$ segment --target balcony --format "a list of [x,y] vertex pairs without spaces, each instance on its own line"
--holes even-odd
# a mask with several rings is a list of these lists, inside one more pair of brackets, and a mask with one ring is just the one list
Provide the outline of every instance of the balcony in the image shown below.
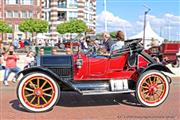
[[76,4],[69,4],[69,8],[77,8],[79,6]]
[[66,12],[58,12],[58,21],[66,21],[67,20],[67,16]]
[[58,8],[67,8],[67,1],[65,0],[59,0],[58,3]]

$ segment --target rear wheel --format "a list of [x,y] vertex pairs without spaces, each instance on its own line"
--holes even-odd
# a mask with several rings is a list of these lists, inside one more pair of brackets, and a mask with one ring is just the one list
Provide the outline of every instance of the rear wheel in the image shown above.
[[177,58],[175,62],[173,64],[172,62],[172,67],[176,68],[180,67],[180,58]]
[[167,97],[169,92],[169,86],[168,79],[160,72],[155,70],[151,70],[142,74],[142,75],[137,83],[136,90],[136,96],[138,101],[144,106],[151,107],[155,107],[163,103]]
[[29,111],[36,112],[40,112],[47,111],[53,108],[53,107],[59,99],[60,92],[59,85],[50,77],[42,73],[30,73],[23,77],[19,83],[17,90],[17,96],[20,102],[24,107],[26,109]]

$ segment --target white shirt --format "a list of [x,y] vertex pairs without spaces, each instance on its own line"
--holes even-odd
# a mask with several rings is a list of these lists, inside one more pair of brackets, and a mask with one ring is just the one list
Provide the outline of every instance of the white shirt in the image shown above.
[[34,57],[25,57],[25,66],[26,66],[35,60]]
[[114,50],[122,49],[122,48],[124,45],[124,41],[119,41],[117,42],[111,46],[111,51],[116,51]]

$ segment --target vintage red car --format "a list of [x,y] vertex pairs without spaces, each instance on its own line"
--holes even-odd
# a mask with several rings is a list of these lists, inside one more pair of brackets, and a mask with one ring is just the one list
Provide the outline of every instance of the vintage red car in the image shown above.
[[165,42],[163,43],[159,46],[154,46],[150,48],[147,52],[153,57],[157,59],[159,59],[157,60],[165,64],[172,64],[173,67],[178,67],[180,66],[180,62],[179,60],[180,56],[178,54],[180,51],[180,42],[176,41],[170,41],[172,42],[168,41],[170,42]]
[[172,73],[167,67],[162,64],[157,63],[151,56],[145,53],[143,48],[140,43],[141,39],[135,39],[127,41],[126,46],[122,49],[115,51],[111,52],[110,56],[105,56],[99,55],[95,56],[90,54],[84,53],[79,51],[78,53],[71,55],[46,56],[42,56],[40,60],[40,64],[38,66],[29,68],[24,70],[19,73],[24,75],[20,81],[18,85],[17,91],[17,95],[18,99],[24,108],[29,111],[38,112],[47,111],[53,108],[54,105],[58,102],[61,95],[61,91],[70,90],[76,91],[82,95],[93,95],[110,94],[131,93],[135,93],[137,100],[144,106],[150,107],[154,107],[158,106],[164,102],[167,97],[169,93],[171,80],[164,72]]

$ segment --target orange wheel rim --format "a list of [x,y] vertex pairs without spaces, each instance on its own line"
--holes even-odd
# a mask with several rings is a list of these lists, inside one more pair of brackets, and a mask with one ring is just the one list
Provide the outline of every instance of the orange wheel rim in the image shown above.
[[148,75],[150,76],[145,77],[141,84],[140,91],[141,98],[144,100],[142,101],[144,101],[151,104],[159,102],[164,96],[164,95],[166,91],[166,85],[165,81],[161,76],[154,74],[152,75]]
[[55,96],[55,88],[52,82],[48,79],[44,77],[40,76],[37,76],[33,77],[26,81],[23,87],[22,92],[22,96],[26,104],[31,107],[36,108],[42,108],[46,107],[51,103]]

